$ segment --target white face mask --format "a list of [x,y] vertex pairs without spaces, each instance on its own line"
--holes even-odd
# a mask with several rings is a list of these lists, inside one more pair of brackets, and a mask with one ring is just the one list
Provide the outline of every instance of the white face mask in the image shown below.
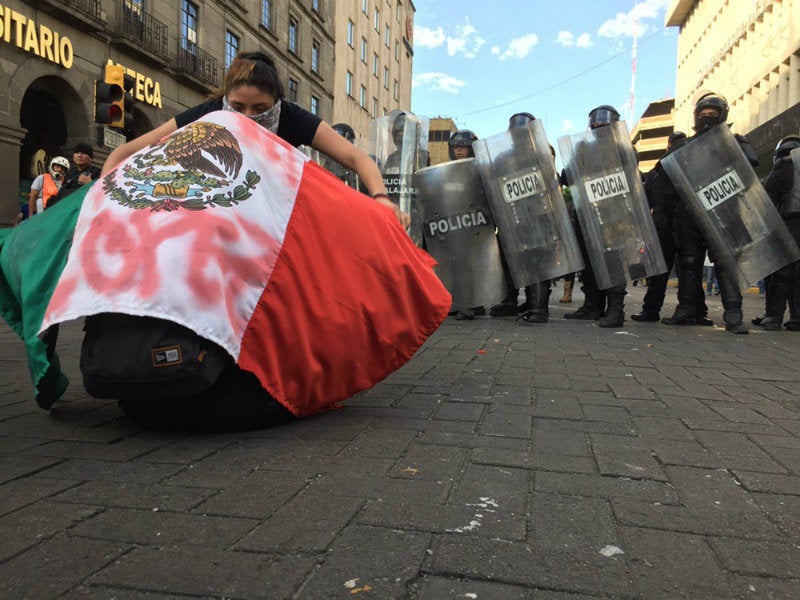
[[[279,99],[273,106],[266,111],[256,115],[245,115],[274,134],[277,134],[281,109],[281,100]],[[227,96],[223,96],[223,110],[240,113],[230,106],[228,102]]]

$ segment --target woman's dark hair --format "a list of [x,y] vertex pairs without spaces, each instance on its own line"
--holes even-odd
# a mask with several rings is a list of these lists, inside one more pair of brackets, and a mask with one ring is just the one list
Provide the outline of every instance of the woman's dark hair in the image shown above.
[[225,95],[230,91],[244,85],[251,85],[273,96],[278,100],[284,98],[284,89],[279,77],[273,58],[262,52],[240,52],[231,63],[226,72],[222,88],[215,91],[213,96],[219,98]]

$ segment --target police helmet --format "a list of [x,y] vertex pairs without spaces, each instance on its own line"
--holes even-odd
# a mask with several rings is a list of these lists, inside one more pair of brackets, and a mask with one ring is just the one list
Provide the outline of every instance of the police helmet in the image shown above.
[[[48,170],[53,177],[59,177],[66,173],[70,167],[69,160],[61,156],[57,156],[52,158],[48,166]],[[60,166],[65,170],[63,174],[58,174],[53,167]]]
[[392,138],[396,144],[400,144],[403,138],[406,120],[406,115],[405,111],[395,109],[389,113],[389,116],[393,118],[392,123],[392,128],[391,132]]
[[612,123],[620,120],[620,114],[613,106],[607,105],[601,105],[589,111],[589,128],[592,129],[608,125]]
[[[726,99],[721,95],[712,92],[708,92],[699,98],[695,104],[694,111],[694,116],[695,130],[702,130],[714,125],[725,123],[728,117],[729,107]],[[700,117],[698,116],[701,111],[708,108],[712,108],[718,111],[719,117]]]
[[474,157],[474,152],[472,149],[472,143],[478,139],[477,135],[471,130],[463,129],[465,130],[458,130],[453,134],[448,142],[448,149],[450,160],[455,160],[454,151],[455,147],[468,147],[470,151],[469,153],[470,157]]
[[776,161],[781,158],[788,156],[792,150],[800,148],[800,135],[790,135],[781,139],[777,145],[774,152],[774,158]]
[[352,127],[345,123],[336,123],[332,128],[340,135],[349,141],[349,142],[354,143],[356,138],[355,133]]
[[508,130],[517,127],[525,126],[531,121],[535,120],[535,116],[530,113],[526,112],[522,112],[512,115],[509,119]]

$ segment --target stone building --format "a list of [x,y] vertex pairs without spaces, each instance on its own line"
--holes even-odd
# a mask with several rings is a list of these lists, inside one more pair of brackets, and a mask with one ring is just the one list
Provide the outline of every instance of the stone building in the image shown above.
[[646,173],[651,170],[666,151],[669,135],[674,131],[674,99],[670,98],[650,103],[641,116],[631,132],[631,140],[639,155],[639,168],[641,172]]

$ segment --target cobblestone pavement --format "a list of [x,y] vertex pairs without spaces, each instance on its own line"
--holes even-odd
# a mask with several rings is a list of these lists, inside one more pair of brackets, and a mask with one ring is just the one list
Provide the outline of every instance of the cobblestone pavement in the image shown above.
[[[275,429],[232,435],[188,435],[142,431],[124,419],[116,405],[85,396],[77,369],[81,335],[79,323],[63,325],[59,351],[74,384],[50,414],[39,410],[32,398],[23,345],[5,325],[0,326],[0,598],[147,598],[278,598],[547,599],[628,598],[755,599],[800,597],[800,375],[796,367],[800,333],[754,331],[746,337],[725,333],[721,328],[676,327],[627,321],[622,329],[606,329],[560,317],[570,306],[558,304],[559,286],[551,299],[551,323],[534,326],[517,325],[512,319],[480,318],[468,323],[449,318],[410,363],[371,390],[348,401],[343,409]],[[763,298],[746,295],[746,322],[761,312]],[[638,311],[643,290],[631,288],[627,314]],[[711,316],[721,323],[719,298],[710,298]]]

